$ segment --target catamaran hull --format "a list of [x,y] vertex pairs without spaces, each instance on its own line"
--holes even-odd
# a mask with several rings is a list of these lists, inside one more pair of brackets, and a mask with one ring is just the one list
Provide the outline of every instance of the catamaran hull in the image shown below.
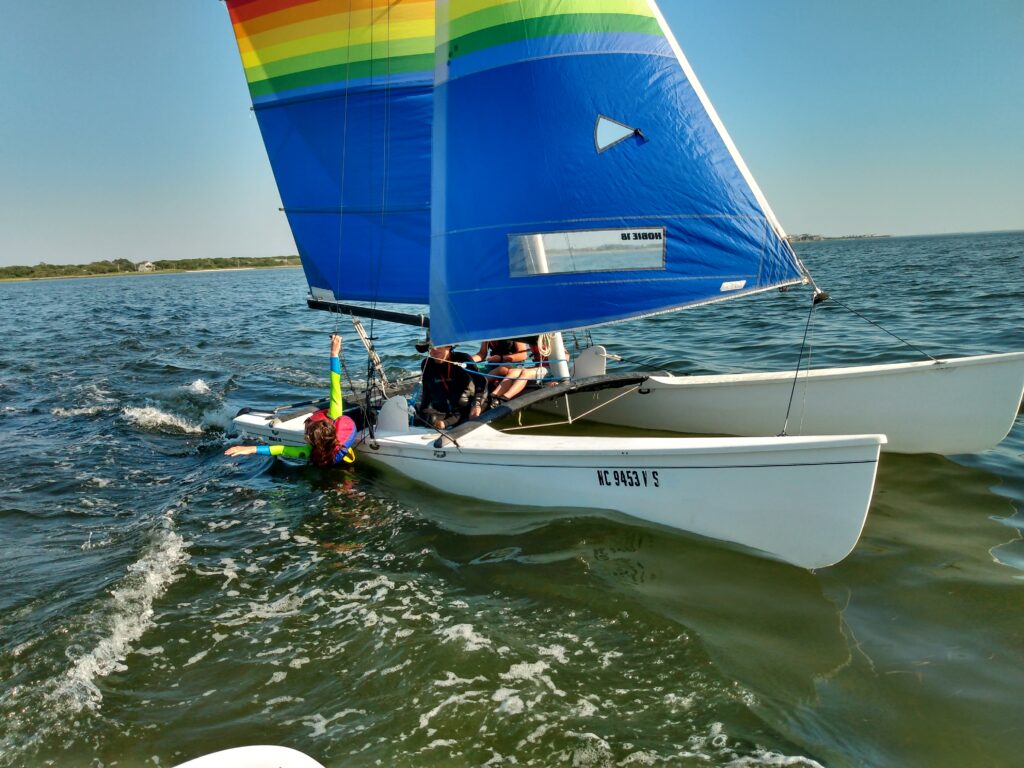
[[803,568],[817,568],[834,564],[851,552],[862,532],[872,494],[882,436],[862,436],[847,438],[636,438],[622,439],[511,435],[483,426],[460,438],[458,446],[435,447],[436,433],[380,434],[359,447],[360,458],[386,466],[420,482],[449,493],[505,504],[615,511],[640,520],[748,547]]
[[[864,525],[872,495],[880,449],[885,436],[709,438],[561,436],[505,433],[483,423],[468,423],[455,430],[454,440],[435,431],[406,426],[405,400],[397,397],[384,404],[374,436],[362,432],[356,448],[360,460],[377,463],[444,492],[507,505],[614,511],[635,519],[741,545],[803,568],[820,568],[839,562],[854,548]],[[274,443],[302,445],[305,413],[280,422],[272,413],[242,412],[233,421],[238,431]]]
[[[604,403],[608,403],[585,418],[604,423],[693,434],[776,435],[782,432],[791,391],[792,408],[786,433],[797,435],[830,435],[884,433],[888,440],[883,448],[886,452],[956,454],[976,452],[994,447],[1007,435],[1016,419],[1024,390],[1024,352],[926,362],[802,371],[794,391],[792,372],[699,376],[653,376],[635,392],[614,399],[624,391],[609,389],[569,396],[569,411],[575,416]],[[565,400],[560,398],[544,404],[543,409],[566,415]]]

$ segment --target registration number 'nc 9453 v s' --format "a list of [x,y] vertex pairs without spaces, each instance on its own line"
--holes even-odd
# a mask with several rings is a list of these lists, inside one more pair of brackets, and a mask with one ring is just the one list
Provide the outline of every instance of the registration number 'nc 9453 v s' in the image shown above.
[[607,487],[652,487],[656,488],[660,487],[659,470],[628,470],[596,469],[598,486]]

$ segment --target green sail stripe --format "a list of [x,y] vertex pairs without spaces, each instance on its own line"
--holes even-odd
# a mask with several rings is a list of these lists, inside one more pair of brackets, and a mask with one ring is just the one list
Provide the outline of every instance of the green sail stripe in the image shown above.
[[414,72],[429,72],[433,69],[434,55],[425,54],[381,60],[364,61],[337,65],[249,83],[250,93],[253,98],[281,93],[300,88],[336,83],[342,85],[349,80]]
[[525,39],[571,34],[594,33],[637,33],[664,36],[657,19],[621,14],[574,14],[523,20],[501,25],[453,39],[447,44],[449,59],[500,45]]
[[646,0],[564,0],[559,6],[560,13],[550,13],[551,4],[549,0],[521,0],[517,2],[506,2],[461,16],[449,19],[447,33],[450,40],[455,38],[507,23],[522,23],[524,19],[537,19],[565,15],[591,15],[596,14],[633,15],[648,18],[653,18]]
[[302,55],[254,66],[247,70],[247,78],[251,83],[344,64],[349,62],[353,64],[365,62],[371,59],[382,60],[424,55],[433,56],[433,38],[414,38],[389,42],[383,41],[343,47]]

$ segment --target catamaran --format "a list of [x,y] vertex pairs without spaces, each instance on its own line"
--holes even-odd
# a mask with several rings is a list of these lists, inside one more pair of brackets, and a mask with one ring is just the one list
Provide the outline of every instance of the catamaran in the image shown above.
[[[359,455],[449,493],[509,504],[608,511],[730,542],[809,569],[834,564],[853,550],[866,518],[888,419],[865,419],[851,386],[831,408],[846,415],[823,423],[820,435],[790,436],[750,418],[717,418],[731,409],[725,396],[700,421],[664,419],[665,392],[698,392],[691,380],[605,372],[599,349],[580,357],[571,375],[560,333],[813,282],[715,112],[653,0],[578,0],[515,4],[498,0],[389,2],[379,9],[326,0],[227,0],[253,103],[309,286],[311,308],[428,325],[426,318],[383,310],[380,303],[430,304],[430,334],[435,344],[552,333],[554,386],[544,387],[445,433],[409,425],[406,399],[379,381],[367,383],[381,396],[353,414],[362,428]],[[735,437],[601,437],[527,434],[501,429],[501,418],[531,405],[609,421]],[[249,409],[234,419],[238,430],[274,442],[299,444],[307,412]],[[1024,386],[1024,359],[1002,360],[1018,382],[1013,414]],[[773,394],[747,410],[776,412]],[[727,394],[734,383],[718,380],[708,391]],[[802,376],[807,388],[827,377],[815,372]],[[830,488],[825,500],[807,488]]]

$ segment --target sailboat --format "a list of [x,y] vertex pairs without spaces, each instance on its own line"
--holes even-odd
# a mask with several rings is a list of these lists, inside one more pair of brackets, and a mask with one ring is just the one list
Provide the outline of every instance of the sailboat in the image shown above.
[[[808,569],[832,565],[853,550],[867,517],[883,435],[692,437],[604,437],[525,434],[496,429],[502,417],[526,407],[618,390],[638,394],[651,388],[648,374],[586,375],[579,360],[571,377],[558,332],[651,315],[811,282],[651,0],[576,0],[518,3],[491,0],[383,3],[282,0],[227,0],[259,123],[310,287],[310,307],[427,324],[378,307],[381,302],[430,303],[430,334],[436,345],[553,332],[556,386],[544,387],[444,433],[409,425],[407,400],[383,386],[380,404],[360,409],[360,456],[444,491],[499,503],[607,511],[729,542]],[[234,420],[238,430],[279,442],[299,442],[307,414],[246,409]],[[807,490],[828,487],[828,498]]]

